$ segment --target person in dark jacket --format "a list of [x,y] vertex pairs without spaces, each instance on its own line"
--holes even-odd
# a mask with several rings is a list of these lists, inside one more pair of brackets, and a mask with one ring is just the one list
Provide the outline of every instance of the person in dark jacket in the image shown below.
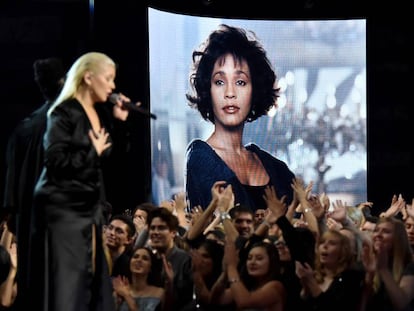
[[18,243],[18,265],[17,278],[18,292],[15,303],[17,310],[27,299],[27,274],[28,256],[30,247],[29,238],[31,233],[33,194],[35,184],[40,174],[43,163],[43,150],[42,141],[46,126],[46,112],[59,93],[63,85],[65,74],[63,62],[58,58],[52,57],[50,58],[38,59],[33,63],[34,79],[44,98],[43,104],[21,121],[17,125],[9,139],[6,152],[6,166],[5,185],[3,207],[9,230],[15,235]]

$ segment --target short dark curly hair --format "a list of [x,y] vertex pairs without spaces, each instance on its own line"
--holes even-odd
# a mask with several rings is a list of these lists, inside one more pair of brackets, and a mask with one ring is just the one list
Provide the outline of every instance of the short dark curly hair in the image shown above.
[[164,222],[166,223],[170,231],[178,231],[179,227],[179,222],[177,216],[176,216],[166,208],[162,207],[160,207],[153,209],[148,215],[147,221],[147,225],[150,226],[153,219],[155,218],[159,218]]
[[197,109],[200,113],[204,120],[208,120],[214,124],[214,119],[210,89],[211,89],[211,77],[215,62],[229,53],[239,62],[245,60],[249,67],[252,79],[252,98],[251,109],[246,121],[251,122],[266,114],[275,103],[278,96],[279,88],[275,88],[276,75],[268,58],[264,49],[254,33],[250,31],[248,32],[244,29],[221,24],[217,30],[213,31],[202,45],[201,50],[195,50],[192,54],[193,66],[190,75],[190,84],[192,88],[186,95],[190,107]]
[[46,100],[53,101],[57,96],[62,88],[65,77],[65,72],[63,62],[59,58],[51,57],[52,58],[39,59],[35,60],[33,64],[34,75],[34,79]]
[[112,222],[114,220],[119,220],[123,222],[127,225],[128,231],[128,238],[134,237],[135,233],[136,235],[136,230],[135,226],[131,217],[124,214],[115,214],[110,218],[110,222]]

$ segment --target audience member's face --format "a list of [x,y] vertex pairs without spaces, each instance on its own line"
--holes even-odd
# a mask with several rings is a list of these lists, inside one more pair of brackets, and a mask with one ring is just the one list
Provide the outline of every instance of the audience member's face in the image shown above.
[[233,222],[236,229],[240,235],[241,236],[246,237],[250,237],[250,236],[253,232],[254,228],[253,227],[253,218],[252,214],[246,212],[239,212],[241,213],[236,213]]
[[136,274],[143,274],[145,275],[149,273],[151,269],[152,264],[151,260],[151,256],[147,250],[143,248],[138,248],[134,253],[131,258],[130,265],[130,269],[131,273]]
[[319,259],[321,263],[328,267],[331,266],[336,266],[340,262],[342,254],[341,247],[342,249],[342,240],[337,236],[333,234],[325,234],[322,238],[318,247],[318,253]]
[[259,278],[267,275],[269,271],[270,263],[269,257],[265,248],[261,246],[257,246],[259,247],[254,247],[249,251],[248,256],[246,261],[246,265],[247,271],[250,276]]
[[201,272],[203,276],[206,276],[211,275],[211,274],[213,270],[213,260],[208,252],[204,246],[202,246],[198,248],[197,251],[200,256],[200,265],[202,268]]
[[407,217],[406,221],[405,219],[405,226],[407,233],[410,245],[414,245],[414,218],[410,217]]
[[128,236],[128,225],[122,221],[118,219],[116,219],[111,221],[109,225],[106,227],[105,232],[106,240],[106,244],[109,248],[114,249],[128,245],[130,243],[130,239]]
[[176,231],[171,231],[168,226],[167,223],[160,218],[155,216],[152,220],[149,226],[149,237],[151,246],[161,252],[164,252],[170,248],[174,246],[174,238],[176,234]]
[[394,232],[394,226],[392,223],[388,222],[383,222],[377,224],[373,234],[373,245],[375,250],[379,250],[377,249],[382,246],[383,248],[387,250],[391,250],[393,248]]
[[223,58],[219,58],[216,62],[214,66],[211,78],[211,93],[213,105],[213,111],[215,118],[215,126],[221,125],[224,126],[239,126],[244,123],[250,111],[252,91],[252,86],[249,67],[245,60],[236,63],[234,57],[230,54],[226,54]]
[[258,209],[255,211],[254,220],[256,225],[258,225],[263,222],[263,221],[265,217],[265,210],[263,209]]

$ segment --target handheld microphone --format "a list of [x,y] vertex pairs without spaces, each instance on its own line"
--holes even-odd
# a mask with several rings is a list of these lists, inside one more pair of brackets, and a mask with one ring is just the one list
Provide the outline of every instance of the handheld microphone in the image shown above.
[[[155,120],[156,118],[157,120],[157,116],[146,109],[136,105],[133,103],[129,101],[122,101],[123,106],[129,110],[137,111],[138,112]],[[108,97],[108,101],[112,103],[112,104],[116,104],[117,100],[120,99],[118,93],[113,93]]]

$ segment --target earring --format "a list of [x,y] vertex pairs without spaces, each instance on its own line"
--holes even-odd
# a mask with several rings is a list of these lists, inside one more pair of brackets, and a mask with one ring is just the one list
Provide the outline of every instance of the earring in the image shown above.
[[253,117],[255,116],[255,111],[256,110],[252,109],[249,114],[247,118],[248,123],[249,122],[253,121]]
[[210,113],[208,111],[206,114],[207,119],[208,118],[210,117]]

